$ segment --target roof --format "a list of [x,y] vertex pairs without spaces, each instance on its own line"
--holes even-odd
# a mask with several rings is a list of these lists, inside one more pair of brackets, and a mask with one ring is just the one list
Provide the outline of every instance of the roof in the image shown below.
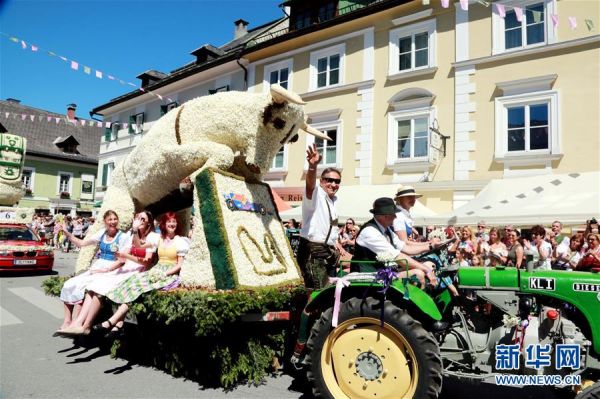
[[169,75],[168,74],[155,70],[148,70],[144,72],[137,76],[137,78],[140,78],[146,76],[156,79],[162,79]]
[[480,220],[485,220],[488,225],[498,225],[511,224],[519,226],[530,226],[538,224],[548,225],[557,220],[566,225],[578,225],[593,217],[598,217],[600,213],[600,171],[563,174],[553,174],[537,176],[509,178],[491,180],[476,197],[464,205],[449,213],[430,217],[425,216],[421,221],[414,220],[417,224],[454,225],[475,225]]
[[[95,126],[83,126],[79,123],[66,123],[66,115],[47,111],[0,99],[0,129],[27,138],[27,153],[29,154],[52,158],[92,164],[97,164],[101,138],[102,129]],[[79,154],[67,153],[63,152],[54,142],[64,142],[67,138],[76,140],[79,144],[77,148]],[[45,118],[49,116],[53,118],[58,117],[64,119],[57,124],[54,119],[48,122]],[[36,115],[36,120],[32,121],[29,115]],[[23,114],[28,115],[24,119],[18,116]],[[5,115],[7,111],[11,114],[7,119]],[[44,116],[41,120],[37,116]],[[78,122],[83,120],[77,117]]]
[[239,50],[243,50],[247,42],[269,30],[272,27],[276,26],[287,19],[287,16],[267,23],[249,30],[246,35],[231,41],[219,47],[206,44],[192,51],[192,56],[199,52],[209,51],[219,57],[212,59],[208,59],[204,62],[198,64],[195,60],[187,64],[172,71],[159,81],[148,84],[145,88],[146,92],[137,89],[115,98],[106,103],[94,108],[90,113],[102,115],[102,110],[106,109],[118,104],[142,95],[146,94],[147,91],[152,91],[180,80],[200,72],[236,59],[240,56]]

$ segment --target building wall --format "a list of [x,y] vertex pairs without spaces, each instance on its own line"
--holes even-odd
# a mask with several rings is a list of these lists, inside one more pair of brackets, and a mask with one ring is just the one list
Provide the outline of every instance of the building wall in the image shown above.
[[[62,161],[44,160],[28,155],[25,162],[25,169],[34,168],[32,193],[23,197],[19,202],[18,206],[49,210],[53,210],[57,207],[63,208],[63,211],[69,209],[73,215],[77,212],[84,211],[88,212],[93,210],[93,194],[85,199],[81,199],[82,175],[90,175],[95,176],[97,170],[95,166],[84,164]],[[60,172],[72,173],[72,181],[71,185],[70,198],[66,199],[60,199],[57,189],[58,181],[58,176]]]

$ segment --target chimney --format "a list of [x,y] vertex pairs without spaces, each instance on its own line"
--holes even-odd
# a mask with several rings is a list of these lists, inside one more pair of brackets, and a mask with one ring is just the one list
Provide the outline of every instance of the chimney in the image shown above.
[[236,27],[234,33],[234,40],[239,38],[247,34],[247,27],[249,23],[249,22],[242,19],[240,19],[234,22],[234,23]]
[[7,98],[7,100],[5,101],[13,103],[18,104],[22,101],[14,98]]
[[70,120],[75,120],[76,118],[75,113],[77,105],[73,103],[67,105],[67,119]]

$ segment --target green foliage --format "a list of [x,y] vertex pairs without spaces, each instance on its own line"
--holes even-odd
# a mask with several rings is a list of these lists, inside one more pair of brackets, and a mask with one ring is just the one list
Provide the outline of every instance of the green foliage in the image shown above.
[[[294,323],[284,322],[244,322],[239,319],[245,314],[289,310],[296,297],[306,296],[305,287],[280,287],[257,290],[209,291],[182,289],[167,291],[152,291],[143,295],[134,303],[130,305],[131,312],[135,314],[138,324],[137,328],[126,327],[127,334],[124,338],[114,341],[110,350],[112,356],[126,358],[132,361],[161,369],[176,377],[185,377],[207,386],[230,388],[239,383],[248,381],[257,384],[272,370],[272,364],[274,356],[283,356],[286,341],[290,342],[295,338],[289,336]],[[42,286],[47,295],[59,296],[63,284],[69,277],[53,276],[43,281]]]
[[41,287],[42,287],[46,295],[57,297],[59,297],[60,293],[65,281],[72,277],[70,276],[52,276],[42,281]]

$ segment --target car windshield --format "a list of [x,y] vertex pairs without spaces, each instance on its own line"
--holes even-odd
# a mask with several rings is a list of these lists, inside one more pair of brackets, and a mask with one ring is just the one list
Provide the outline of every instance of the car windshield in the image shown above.
[[35,237],[34,233],[25,226],[12,226],[10,227],[0,227],[0,241],[9,241],[7,240],[16,241],[37,241],[37,237]]

